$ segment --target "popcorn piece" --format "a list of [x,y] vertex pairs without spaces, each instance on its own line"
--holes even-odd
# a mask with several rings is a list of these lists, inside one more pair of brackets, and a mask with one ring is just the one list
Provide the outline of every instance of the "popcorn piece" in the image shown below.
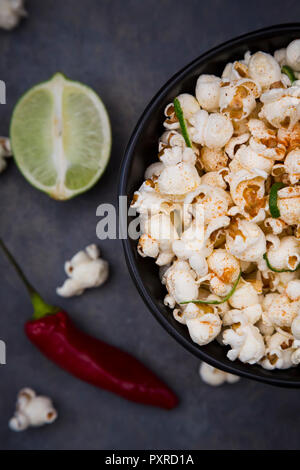
[[181,94],[177,97],[184,115],[185,119],[189,121],[192,116],[200,109],[200,106],[198,102],[194,96],[190,94],[184,93],[185,94]]
[[182,148],[182,149],[186,147],[186,145],[183,136],[178,131],[174,130],[168,130],[163,133],[159,140],[159,151],[160,151],[167,147],[171,147],[178,146]]
[[232,137],[226,145],[225,147],[225,151],[228,156],[232,159],[236,156],[234,155],[241,145],[247,142],[250,136],[251,135],[247,132],[236,136]]
[[96,245],[93,244],[86,247],[86,249],[78,252],[71,260],[65,263],[65,271],[69,278],[64,282],[63,286],[56,289],[57,294],[63,297],[70,297],[76,295],[81,295],[85,289],[100,286],[107,280],[109,272],[108,262],[100,258],[100,251]]
[[[186,320],[193,319],[203,316],[205,314],[215,314],[220,316],[224,315],[227,310],[228,310],[228,306],[226,302],[219,305],[199,304],[189,303],[180,307],[184,310],[184,315]],[[207,295],[207,290],[205,289],[199,288],[198,299],[209,300],[221,300],[217,295],[211,294]]]
[[164,213],[170,213],[173,207],[161,194],[155,190],[155,184],[151,179],[147,179],[141,186],[138,191],[135,192],[132,200],[131,207],[135,209],[143,216],[143,220],[149,217],[149,216],[163,212]]
[[262,367],[268,370],[281,369],[287,369],[293,366],[292,355],[295,350],[292,348],[293,344],[293,339],[291,335],[281,330],[280,332],[275,332],[273,335],[266,338],[266,354],[261,363]]
[[227,373],[209,365],[208,363],[202,362],[199,368],[199,374],[203,381],[207,384],[213,386],[219,386],[227,382],[231,384],[238,382],[241,378],[237,376],[229,373]]
[[162,172],[159,177],[157,181],[157,188],[160,193],[169,196],[184,196],[188,193],[195,190],[199,186],[200,182],[200,177],[195,167],[189,164],[185,163],[179,163],[174,166],[167,166]]
[[281,327],[291,327],[293,320],[299,312],[300,308],[299,302],[293,302],[284,294],[273,293],[266,295],[263,301],[263,321],[270,325]]
[[223,150],[219,149],[211,149],[207,147],[203,147],[201,150],[201,161],[203,165],[204,170],[207,172],[213,171],[217,171],[223,169],[227,164],[228,158]]
[[200,75],[197,81],[195,93],[198,101],[201,107],[206,110],[210,112],[217,110],[219,106],[220,86],[221,79],[213,75],[207,75],[203,74],[205,75]]
[[164,168],[164,164],[161,162],[156,162],[152,164],[146,169],[144,176],[146,180],[150,180],[154,178],[159,176]]
[[[300,279],[291,279],[293,280],[289,281],[286,287],[286,294],[289,298],[290,300],[295,301],[300,301]],[[300,336],[299,338],[296,339],[300,339]]]
[[249,63],[249,71],[250,77],[264,89],[269,88],[272,83],[280,81],[281,77],[281,70],[279,65],[275,59],[269,54],[262,52],[258,52],[251,56]]
[[291,327],[291,331],[295,339],[298,341],[300,340],[300,314],[297,314],[297,315],[292,322]]
[[292,129],[293,127],[300,118],[300,87],[296,86],[293,86],[287,89],[282,88],[280,89],[273,89],[266,92],[259,98],[263,104],[262,109],[259,114],[259,118],[265,119],[272,125],[277,128]]
[[223,113],[231,119],[239,121],[249,116],[256,106],[256,100],[259,96],[261,91],[259,85],[250,79],[242,79],[231,83],[226,86],[221,87],[220,96],[220,101],[219,105],[222,113]]
[[248,127],[251,134],[251,138],[249,144],[252,150],[256,152],[260,156],[271,159],[273,165],[273,160],[280,160],[284,158],[286,153],[286,145],[278,139],[277,133],[275,129],[271,129],[262,121],[258,119],[250,119],[248,123]]
[[224,296],[228,294],[232,288],[232,284],[236,281],[239,275],[240,271],[240,267],[239,263],[234,256],[229,253],[223,249],[215,249],[212,253],[207,259],[208,267],[211,273],[210,282],[210,287],[215,294],[220,296]]
[[238,323],[244,324],[248,324],[248,323],[253,325],[260,321],[262,316],[262,308],[259,302],[258,304],[252,305],[239,310],[240,309],[235,309],[229,310],[224,314],[222,319],[224,326],[230,326],[234,325]]
[[286,129],[284,128],[279,128],[277,133],[278,137],[278,142],[280,142],[287,150],[289,152],[293,150],[298,149],[300,146],[300,122],[298,122],[291,128]]
[[234,173],[244,169],[250,172],[259,170],[267,174],[270,174],[273,166],[273,160],[264,156],[264,155],[257,153],[251,146],[241,145],[235,154],[234,158],[230,164],[229,167]]
[[258,225],[250,221],[239,219],[237,219],[232,221],[226,234],[226,243],[228,251],[237,258],[243,261],[255,262],[261,259],[266,250],[266,239],[264,233]]
[[298,348],[294,350],[291,356],[291,360],[292,364],[296,366],[299,365],[300,361],[300,348]]
[[178,238],[178,235],[174,226],[169,216],[163,213],[158,213],[149,217],[145,222],[143,227],[145,234],[147,234],[153,239],[158,241],[161,249],[165,251],[171,248],[172,241]]
[[286,61],[289,66],[294,70],[299,72],[300,70],[300,39],[296,39],[289,44],[286,50]]
[[[249,119],[248,117],[240,120],[232,120],[232,122],[234,130],[234,136],[238,137],[239,136],[248,133],[248,128],[247,124],[248,124]],[[252,114],[255,112],[254,110]]]
[[297,278],[297,272],[288,272],[276,273],[268,269],[265,260],[258,261],[258,269],[260,270],[263,286],[265,293],[270,292],[277,292],[281,294],[286,293],[286,288],[288,283],[292,280]]
[[224,177],[228,175],[229,171],[227,168],[224,168],[218,171],[212,171],[208,172],[201,176],[201,182],[202,184],[207,185],[218,187],[224,190],[226,190],[227,186],[227,184],[224,179]]
[[300,181],[300,148],[297,149],[292,151],[288,153],[285,160],[284,165],[285,172],[289,174],[289,176],[291,184],[295,184]]
[[159,253],[159,242],[148,234],[143,234],[140,238],[138,244],[137,250],[139,254],[143,257],[148,257],[157,258],[157,257]]
[[280,217],[286,224],[290,225],[294,225],[299,224],[300,218],[300,186],[289,186],[282,189],[278,191],[278,196],[277,203],[280,213]]
[[252,364],[259,362],[265,353],[265,347],[262,335],[257,327],[251,324],[238,322],[233,324],[231,328],[224,330],[222,337],[222,341],[224,345],[230,345],[231,349],[228,351],[227,356],[230,360],[234,361],[238,358],[241,362]]
[[254,172],[244,170],[240,170],[235,173],[229,173],[229,175],[225,177],[225,180],[229,182],[230,188],[230,193],[233,201],[237,207],[234,212],[230,211],[229,215],[235,215],[240,212],[246,219],[255,222],[262,222],[265,218],[265,208],[266,204],[265,191],[265,181],[263,176],[256,176]]
[[256,326],[259,328],[261,334],[264,336],[271,336],[274,332],[274,327],[271,325],[265,323],[262,318],[257,322]]
[[177,118],[175,111],[174,105],[173,103],[169,103],[164,110],[165,120],[163,124],[166,129],[171,130],[175,130],[180,129],[180,124]]
[[[283,86],[285,88],[287,88],[291,86],[292,84],[292,82],[288,76],[284,73],[282,73],[280,82],[277,82],[270,87],[270,88],[274,88],[278,87],[274,85]],[[297,81],[295,82],[293,82],[293,84],[298,86]]]
[[174,146],[170,148],[166,147],[159,153],[159,157],[161,161],[165,166],[169,166],[176,165],[179,163],[184,162],[193,165],[196,163],[196,156],[192,149],[187,147],[183,148],[179,146]]
[[275,51],[274,54],[274,59],[278,62],[281,67],[284,65],[286,65],[286,50],[285,48],[281,48],[281,49]]
[[[184,93],[177,97],[181,106],[182,111],[184,116],[186,120],[190,120],[190,119],[200,108],[198,101],[190,94]],[[180,129],[180,125],[175,112],[174,104],[170,102],[165,109],[165,114],[166,118],[164,122],[165,129],[173,130]]]
[[[184,314],[185,320],[189,319],[193,319],[198,317],[201,314],[202,310],[200,309],[200,305],[198,305],[193,303],[189,303],[185,305],[183,305],[180,307],[184,310]],[[210,311],[211,312],[215,311],[211,308]],[[200,296],[200,292],[199,290],[199,294]]]
[[190,120],[191,125],[193,126],[190,130],[190,134],[193,141],[194,142],[213,149],[218,149],[223,147],[230,139],[233,133],[233,127],[229,118],[219,113],[213,113],[209,114],[204,110],[200,110],[193,115],[193,116]]
[[275,219],[271,217],[266,219],[265,219],[264,223],[265,227],[267,227],[271,229],[274,235],[277,235],[281,233],[287,226],[287,224],[280,219]]
[[258,302],[257,304],[250,306],[247,307],[242,310],[242,312],[246,317],[251,324],[255,324],[261,319],[262,315],[262,308],[260,304]]
[[6,30],[10,30],[16,27],[19,23],[22,17],[26,16],[27,14],[24,7],[24,0],[1,0],[0,11],[0,27]]
[[165,299],[165,304],[170,306],[172,308],[173,303],[177,303],[179,304],[184,301],[197,299],[198,293],[198,285],[195,279],[195,275],[186,261],[177,261],[167,270],[163,277],[163,283],[165,284],[169,294]]
[[16,407],[16,411],[13,418],[9,422],[10,429],[14,431],[22,431],[31,426],[37,427],[45,424],[49,424],[55,421],[57,417],[57,412],[54,407],[51,399],[45,396],[38,396],[31,388],[23,388],[18,394]]
[[0,137],[0,173],[6,169],[7,165],[6,158],[11,157],[12,155],[10,143],[9,139],[4,137]]
[[226,216],[221,216],[213,219],[207,226],[205,232],[205,236],[206,240],[213,243],[218,240],[218,237],[221,233],[221,235],[225,235],[225,230],[224,232],[225,227],[228,227],[230,223],[230,218]]
[[196,210],[197,210],[196,216],[190,226],[184,230],[180,239],[173,242],[172,249],[175,255],[180,259],[189,260],[190,265],[200,277],[206,275],[208,270],[207,263],[205,258],[206,252],[205,246],[204,223],[204,214],[201,207],[197,206]]
[[[229,63],[226,65],[222,74],[222,83],[226,83],[227,81],[231,82],[239,79],[244,78],[249,76],[249,72],[247,64],[248,64],[248,54],[247,56],[247,62],[246,60],[242,61],[236,61],[233,63]],[[244,56],[246,57],[247,52]]]
[[244,281],[240,282],[235,291],[229,300],[230,305],[234,308],[242,310],[242,309],[259,304],[259,298],[258,293],[253,283]]
[[215,339],[219,334],[221,330],[222,323],[218,315],[213,313],[208,313],[199,316],[193,319],[187,319],[186,322],[191,338],[194,342],[201,346],[205,345],[209,343]]
[[[291,236],[287,236],[280,239],[276,237],[272,237],[273,242],[271,246],[268,250],[267,254],[269,262],[274,269],[280,270],[284,269],[288,269],[292,270],[296,268],[300,261],[300,241],[295,237]],[[269,235],[268,240],[271,241],[271,237]]]
[[185,199],[186,204],[200,205],[204,211],[204,216],[205,224],[209,224],[211,222],[216,218],[227,215],[228,209],[232,202],[229,193],[222,189],[221,188],[208,185],[200,184],[197,189],[189,194]]

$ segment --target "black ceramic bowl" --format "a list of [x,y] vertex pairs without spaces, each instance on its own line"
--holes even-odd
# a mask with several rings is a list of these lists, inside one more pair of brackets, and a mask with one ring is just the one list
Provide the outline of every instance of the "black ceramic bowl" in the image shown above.
[[[259,50],[272,53],[277,49],[287,46],[291,40],[300,37],[300,23],[269,27],[244,35],[229,41],[205,53],[181,70],[166,83],[149,104],[140,119],[131,137],[125,153],[121,168],[119,188],[119,195],[128,196],[128,206],[134,193],[143,181],[144,171],[149,164],[156,161],[158,139],[163,131],[163,112],[165,107],[177,95],[183,92],[194,93],[197,76],[203,73],[214,74],[220,76],[226,63],[243,57],[244,53],[248,50],[252,52]],[[275,385],[290,387],[300,387],[300,368],[270,371],[265,370],[258,365],[252,365],[244,364],[238,361],[232,362],[226,357],[227,348],[222,347],[215,341],[205,346],[200,347],[192,341],[186,327],[174,320],[170,310],[162,303],[166,292],[158,277],[158,268],[152,259],[140,257],[137,253],[136,246],[137,242],[128,238],[123,241],[126,260],[131,275],[143,299],[155,317],[174,338],[191,352],[208,363],[225,371],[259,381]],[[124,217],[124,213],[119,214]]]

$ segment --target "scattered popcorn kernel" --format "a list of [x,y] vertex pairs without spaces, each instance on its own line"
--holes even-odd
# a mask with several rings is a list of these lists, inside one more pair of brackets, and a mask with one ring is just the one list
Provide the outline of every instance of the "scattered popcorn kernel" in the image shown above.
[[240,379],[240,377],[220,370],[202,361],[199,368],[199,374],[202,380],[207,384],[213,386],[219,386],[227,382],[231,384],[238,382]]
[[6,30],[10,30],[16,27],[19,23],[22,17],[26,16],[27,14],[24,7],[24,0],[1,0],[0,11],[0,27]]
[[54,407],[51,399],[45,396],[38,396],[31,388],[23,388],[18,394],[16,406],[16,412],[9,422],[10,429],[14,431],[22,431],[31,426],[36,427],[54,422],[57,418],[57,412]]
[[57,294],[63,297],[69,297],[82,294],[85,289],[100,286],[108,279],[109,271],[108,262],[100,258],[100,251],[96,245],[93,244],[86,247],[86,249],[78,252],[71,260],[65,263],[65,271],[68,276],[68,278],[61,287],[56,289]]

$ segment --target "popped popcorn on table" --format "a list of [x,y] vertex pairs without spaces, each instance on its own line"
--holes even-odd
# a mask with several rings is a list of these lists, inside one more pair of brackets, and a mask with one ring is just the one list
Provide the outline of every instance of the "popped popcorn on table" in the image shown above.
[[65,271],[68,277],[62,286],[56,289],[57,294],[63,297],[71,297],[77,295],[81,295],[85,289],[101,286],[107,280],[109,273],[109,267],[108,262],[100,258],[100,253],[99,249],[96,245],[92,244],[85,248],[85,250],[80,251],[69,261],[65,262]]
[[[260,51],[252,53],[248,51],[244,57],[226,65],[220,76],[202,74],[195,82],[195,94],[182,93],[166,106],[161,122],[165,129],[158,143],[158,161],[151,164],[145,172],[145,181],[134,194],[132,204],[139,214],[142,232],[138,245],[138,253],[144,257],[151,257],[160,267],[160,278],[167,290],[164,302],[172,311],[175,319],[186,326],[193,341],[201,346],[215,340],[227,347],[227,358],[250,364],[258,364],[269,370],[294,367],[300,363],[300,79],[300,39],[294,39],[287,48],[275,51],[273,55]],[[217,372],[205,363],[201,365],[201,374],[207,382],[216,385],[230,379],[222,372]]]
[[202,361],[199,368],[199,374],[202,380],[207,384],[213,386],[219,386],[225,383],[233,384],[239,381],[240,379],[239,377],[229,373],[224,372]]
[[19,391],[17,398],[16,410],[14,415],[9,422],[10,429],[14,431],[22,431],[32,426],[37,427],[54,422],[57,418],[57,412],[54,407],[51,399],[45,396],[36,395],[35,391],[30,388],[24,388]]
[[26,11],[24,7],[24,0],[1,0],[0,5],[0,27],[6,30],[10,30],[16,27],[19,23],[22,17],[27,15]]

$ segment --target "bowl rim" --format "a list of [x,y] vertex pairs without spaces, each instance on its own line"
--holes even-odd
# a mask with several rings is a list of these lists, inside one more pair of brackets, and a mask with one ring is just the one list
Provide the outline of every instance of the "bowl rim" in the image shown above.
[[[199,56],[182,68],[169,79],[159,90],[150,101],[141,115],[132,133],[126,148],[120,167],[119,173],[118,196],[128,196],[126,189],[131,161],[137,141],[149,116],[155,108],[160,100],[167,94],[169,90],[184,78],[197,64],[209,59],[209,57],[215,54],[229,49],[231,46],[240,45],[245,41],[249,39],[262,39],[272,33],[276,34],[298,30],[300,31],[300,22],[281,24],[258,29],[231,39],[210,49]],[[231,365],[224,364],[221,360],[213,358],[210,354],[206,353],[199,345],[190,341],[181,335],[162,313],[145,287],[138,271],[129,238],[122,238],[122,243],[126,262],[130,275],[136,287],[144,302],[157,320],[172,337],[194,355],[210,365],[226,372],[260,382],[283,387],[296,388],[300,388],[300,380],[290,379],[284,379],[276,376],[276,370],[273,377],[261,376],[255,372],[251,372],[251,365],[245,364],[250,370],[241,370],[235,365],[236,361],[233,361]],[[121,206],[119,217],[121,217],[122,208]]]

